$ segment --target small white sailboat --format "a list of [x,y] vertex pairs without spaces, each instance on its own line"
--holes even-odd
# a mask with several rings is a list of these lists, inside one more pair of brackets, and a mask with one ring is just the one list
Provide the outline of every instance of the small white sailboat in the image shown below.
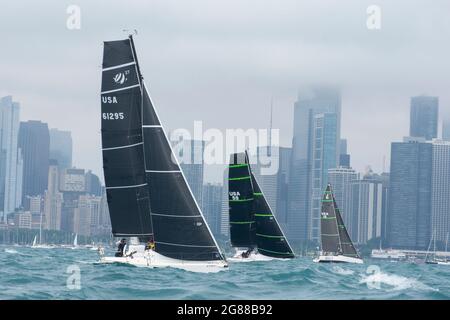
[[[435,233],[434,231],[432,237],[430,240],[429,246],[427,250],[427,253],[425,259],[425,263],[427,264],[446,265],[450,265],[450,259],[449,261],[446,255],[445,258],[439,257],[437,256],[436,252],[436,238]],[[448,239],[448,233],[447,233],[445,249],[446,254],[447,253]],[[431,244],[433,241],[433,253],[429,255]]]
[[321,218],[321,243],[322,249],[319,253],[319,256],[312,261],[322,263],[349,263],[362,264],[363,261],[356,250],[347,231],[333,195],[331,186],[329,183],[322,199]]
[[[126,249],[112,257],[106,256],[103,249],[99,247],[100,263],[123,263],[152,268],[171,267],[198,272],[218,272],[228,267],[226,260],[208,226],[177,161],[143,81],[138,63],[132,35],[128,39],[104,42],[102,81],[101,90],[103,167],[113,236],[118,237],[129,238],[130,242]],[[154,238],[155,249],[145,251],[146,243]]]
[[36,234],[33,240],[32,247],[36,247],[37,243],[37,236]]
[[42,212],[40,217],[39,236],[39,240],[37,240],[37,236],[34,237],[33,242],[31,247],[33,248],[44,249],[50,249],[55,247],[51,245],[42,244]]

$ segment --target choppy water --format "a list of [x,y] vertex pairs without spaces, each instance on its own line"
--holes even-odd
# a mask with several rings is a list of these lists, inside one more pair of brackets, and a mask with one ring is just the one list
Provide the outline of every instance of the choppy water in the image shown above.
[[[450,266],[385,262],[377,260],[367,260],[364,265],[337,264],[316,264],[304,256],[288,261],[276,261],[230,264],[229,270],[215,274],[199,274],[170,268],[162,269],[152,269],[121,265],[108,265],[96,264],[97,252],[86,249],[55,248],[51,249],[34,249],[26,247],[0,246],[0,299],[450,299]],[[67,285],[70,268],[80,268],[80,290]]]

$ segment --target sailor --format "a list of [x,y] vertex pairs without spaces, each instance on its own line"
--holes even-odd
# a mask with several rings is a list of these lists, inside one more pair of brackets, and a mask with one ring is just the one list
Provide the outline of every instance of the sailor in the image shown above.
[[155,243],[153,238],[151,238],[146,245],[145,250],[150,250],[154,251],[155,249]]
[[126,240],[127,239],[123,238],[117,243],[118,246],[117,250],[115,254],[116,257],[122,257],[124,256],[124,252],[126,244]]

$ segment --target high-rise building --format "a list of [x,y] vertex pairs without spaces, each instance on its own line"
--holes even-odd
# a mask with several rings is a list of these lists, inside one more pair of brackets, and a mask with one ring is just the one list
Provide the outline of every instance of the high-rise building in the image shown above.
[[101,196],[102,194],[102,186],[99,177],[93,173],[92,172],[91,170],[88,170],[85,175],[85,185],[86,193],[91,194],[89,195]]
[[18,145],[18,137],[20,117],[20,108],[19,103],[13,101],[11,96],[7,96],[0,99],[0,214],[0,218],[6,223],[8,214],[12,213],[21,206],[22,198],[22,185],[23,163],[22,153]]
[[351,202],[352,229],[350,235],[353,241],[357,243],[364,244],[373,238],[379,238],[382,236],[383,218],[383,197],[384,195],[382,182],[378,179],[378,175],[369,174],[365,176],[360,180],[353,180],[351,184],[352,204]]
[[71,168],[69,169],[65,169],[60,175],[60,190],[63,195],[63,200],[61,224],[61,230],[69,232],[75,232],[75,209],[78,208],[78,203],[80,196],[86,194],[86,177],[84,169]]
[[181,168],[185,176],[189,186],[199,206],[201,206],[202,202],[204,161],[203,160],[204,145],[205,145],[204,141],[194,140],[183,140],[177,144],[174,150],[179,159]]
[[228,169],[227,167],[224,171],[223,185],[222,198],[221,214],[220,223],[220,234],[228,238],[230,225],[229,224],[229,205],[228,184]]
[[77,203],[78,204],[76,208],[74,208],[73,229],[73,232],[81,235],[88,236],[95,234],[98,226],[101,207],[101,197],[94,196],[85,194],[79,196]]
[[448,235],[450,231],[450,141],[446,141],[434,140],[433,143],[432,186],[431,216],[432,216],[431,232],[435,235],[436,242],[443,246],[447,240]]
[[423,137],[427,140],[431,140],[437,137],[438,127],[438,114],[439,102],[438,97],[424,96],[411,97],[410,120],[410,137]]
[[328,181],[331,185],[335,196],[336,202],[339,208],[344,221],[344,223],[348,231],[351,236],[352,240],[357,239],[353,236],[353,232],[356,228],[353,217],[352,210],[352,182],[359,179],[358,173],[354,170],[350,168],[341,167],[339,168],[328,169]]
[[287,231],[288,216],[288,189],[290,169],[290,164],[291,158],[292,148],[286,147],[279,147],[279,166],[277,176],[277,188],[276,211],[276,217],[282,229]]
[[50,159],[56,159],[61,170],[72,167],[72,139],[70,131],[64,131],[56,129],[50,129],[50,149],[49,151],[50,155]]
[[203,186],[203,202],[202,206],[204,215],[207,222],[210,228],[214,235],[220,235],[220,227],[222,206],[223,192],[222,185],[218,184],[211,184],[209,183]]
[[388,228],[387,232],[388,242],[392,247],[418,249],[426,249],[428,245],[430,237],[431,209],[432,169],[432,144],[425,142],[425,138],[409,138],[404,138],[404,142],[393,142],[391,145],[391,156],[390,171]]
[[254,160],[255,164],[251,164],[252,171],[270,207],[278,219],[278,217],[276,210],[277,206],[278,175],[279,163],[279,146],[266,147],[268,146],[261,146],[257,148],[257,156]]
[[59,170],[56,161],[51,160],[49,164],[48,182],[48,186],[44,196],[44,203],[45,225],[45,229],[54,230],[61,230],[61,212],[63,200],[63,196],[61,192],[59,192]]
[[350,168],[350,154],[347,153],[347,140],[345,139],[341,139],[340,142],[340,146],[339,165],[341,167]]
[[442,132],[442,140],[449,141],[450,141],[450,120],[445,120],[443,121]]
[[22,151],[23,157],[23,194],[22,201],[25,206],[27,196],[43,195],[47,187],[48,181],[49,155],[49,147],[50,143],[49,132],[47,124],[40,121],[29,121],[20,123],[19,138],[18,144]]
[[299,97],[294,108],[294,130],[288,196],[288,234],[293,241],[300,240],[318,240],[319,231],[320,198],[327,181],[328,169],[337,167],[340,153],[340,133],[341,99],[339,91],[333,88],[325,87],[316,87],[308,91],[299,93]]
[[[27,208],[29,208],[29,210],[32,216],[32,229],[39,229],[41,225],[43,226],[44,219],[43,215],[44,201],[44,196],[36,195],[38,196],[28,196],[26,200],[27,204]],[[44,193],[45,195],[45,190]]]

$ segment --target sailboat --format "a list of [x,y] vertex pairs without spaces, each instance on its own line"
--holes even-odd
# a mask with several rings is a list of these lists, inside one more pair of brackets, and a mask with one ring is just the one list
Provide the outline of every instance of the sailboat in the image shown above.
[[39,240],[37,240],[37,236],[34,237],[33,242],[31,247],[33,248],[48,249],[55,248],[53,247],[55,246],[51,245],[42,244],[42,211],[40,216],[39,235]]
[[33,240],[32,247],[36,247],[37,243],[37,237],[36,234]]
[[353,244],[347,231],[333,194],[332,189],[330,184],[328,184],[322,200],[321,213],[321,252],[319,253],[319,257],[314,259],[314,262],[332,262],[353,263],[362,264],[363,261],[357,252]]
[[231,244],[236,250],[234,256],[228,260],[233,261],[263,261],[267,260],[293,258],[294,253],[276,219],[251,169],[247,152],[242,153],[235,153],[231,155],[230,159],[228,185],[229,195],[229,216]]
[[[425,263],[428,264],[446,265],[450,265],[450,261],[446,258],[438,258],[436,254],[436,239],[435,232],[433,232],[433,235],[431,239],[429,245],[425,259]],[[431,256],[429,253],[432,241],[433,243],[433,253]],[[447,252],[448,238],[448,232],[447,234],[445,252]]]
[[[130,238],[123,256],[108,257],[104,255],[104,250],[99,250],[101,263],[123,263],[148,267],[172,267],[197,272],[218,272],[228,267],[226,260],[209,228],[189,186],[171,147],[143,80],[138,62],[132,34],[126,40],[104,42],[101,94],[102,122],[102,141],[103,163],[107,197],[112,227],[112,233],[115,237]],[[145,243],[154,240],[155,249],[146,250]]]

